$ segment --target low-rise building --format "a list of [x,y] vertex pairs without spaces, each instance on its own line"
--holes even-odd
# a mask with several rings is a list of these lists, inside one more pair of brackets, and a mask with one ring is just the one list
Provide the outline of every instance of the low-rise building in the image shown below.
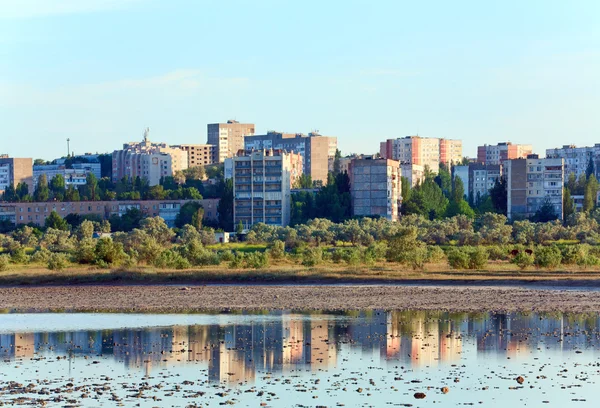
[[401,182],[400,177],[401,173],[398,161],[386,159],[367,159],[355,159],[351,162],[350,169],[350,177],[352,208],[354,216],[373,216],[385,218],[392,221],[397,221],[399,216],[399,203],[401,200],[400,192]]
[[291,200],[290,186],[291,182],[292,165],[291,154],[278,149],[253,150],[239,151],[237,156],[225,160],[225,178],[233,178],[234,194],[234,226],[241,222],[245,230],[257,223],[263,223],[275,226],[287,226],[290,220]]
[[504,164],[504,172],[507,183],[507,215],[510,220],[530,218],[547,202],[553,206],[559,219],[563,218],[564,163],[564,158],[541,159],[536,155],[530,155],[525,159],[506,160]]
[[146,200],[102,201],[56,202],[10,203],[0,203],[0,220],[6,220],[15,225],[27,224],[31,223],[37,225],[44,226],[46,218],[55,210],[63,218],[70,214],[85,215],[95,215],[103,219],[107,219],[113,215],[123,216],[129,209],[134,208],[139,210],[147,217],[161,216],[170,227],[175,226],[175,219],[183,205],[188,202],[195,201],[200,203],[204,209],[204,219],[214,221],[218,220],[217,207],[219,199],[203,199],[201,200]]

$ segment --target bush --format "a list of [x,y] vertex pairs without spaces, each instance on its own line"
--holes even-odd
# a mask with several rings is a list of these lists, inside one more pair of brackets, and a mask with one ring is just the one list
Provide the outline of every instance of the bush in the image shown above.
[[487,264],[489,256],[485,247],[478,247],[472,248],[469,252],[469,269],[483,269]]
[[524,250],[522,250],[518,252],[518,254],[510,261],[514,264],[515,264],[522,270],[526,269],[528,267],[533,265],[535,261],[535,258],[533,254],[528,253]]
[[9,268],[10,261],[10,257],[8,255],[4,254],[2,255],[0,255],[0,271],[7,271]]
[[61,271],[66,268],[68,264],[67,259],[67,257],[62,253],[52,253],[49,258],[47,264],[47,268],[50,270],[57,271]]
[[447,253],[448,262],[451,267],[455,269],[469,269],[469,261],[470,261],[468,253],[464,249],[460,248],[453,248]]
[[38,263],[47,263],[49,259],[52,254],[48,249],[44,248],[38,248],[30,258],[31,262]]
[[361,254],[359,249],[355,248],[350,248],[345,251],[344,256],[344,261],[349,265],[355,266],[360,264],[361,262]]
[[171,249],[167,249],[162,252],[156,259],[154,262],[154,266],[161,268],[184,269],[191,268],[191,263],[178,252]]
[[233,253],[233,257],[230,262],[229,264],[229,268],[236,269],[243,267],[244,263],[245,256],[243,252],[237,252]]
[[489,259],[492,260],[506,260],[510,259],[511,250],[509,246],[501,245],[492,245],[487,247]]
[[231,262],[235,257],[235,256],[231,250],[226,250],[219,253],[219,257],[221,262]]
[[283,241],[279,240],[275,240],[272,245],[270,249],[270,256],[274,259],[280,259],[285,257],[285,244]]
[[102,238],[97,241],[95,248],[95,263],[99,265],[119,265],[127,256],[124,252],[122,243],[115,242],[110,238]]
[[302,265],[306,266],[311,267],[315,266],[321,263],[323,259],[323,252],[321,248],[315,247],[306,248],[306,249],[302,255]]
[[19,246],[12,252],[11,257],[11,262],[15,264],[26,264],[29,262],[29,258],[30,258],[26,253],[24,247],[20,246]]
[[96,258],[95,250],[96,246],[95,241],[91,238],[84,238],[77,242],[75,250],[73,256],[73,260],[78,263],[83,264],[89,264],[93,263]]
[[269,255],[265,252],[255,252],[246,254],[245,259],[246,265],[248,268],[252,268],[256,269],[268,267],[269,263]]
[[331,256],[331,260],[335,263],[341,263],[344,259],[344,255],[345,251],[344,249],[336,248],[332,251]]
[[562,260],[561,262],[566,265],[571,265],[580,264],[584,261],[588,254],[588,247],[583,244],[579,244],[577,245],[571,245],[563,247],[561,251]]
[[534,261],[536,266],[546,268],[552,269],[558,267],[561,263],[562,259],[562,255],[560,250],[557,246],[553,245],[551,246],[540,246],[536,249],[534,253],[535,257]]
[[427,253],[426,262],[429,263],[438,263],[443,261],[446,257],[445,253],[444,252],[440,247],[435,245],[432,245],[427,247]]

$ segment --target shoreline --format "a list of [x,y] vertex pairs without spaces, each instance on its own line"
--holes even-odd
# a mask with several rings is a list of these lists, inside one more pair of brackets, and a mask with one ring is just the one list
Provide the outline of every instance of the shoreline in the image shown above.
[[[370,310],[438,310],[452,312],[543,312],[600,313],[600,293],[595,290],[587,290],[579,281],[558,282],[562,287],[538,285],[537,289],[512,282],[510,286],[490,285],[488,281],[475,284],[445,284],[438,282],[432,285],[414,284],[325,284],[222,284],[140,284],[111,284],[11,286],[0,287],[0,310],[5,313],[80,312],[148,313],[255,312],[283,310],[326,311]],[[600,287],[600,282],[594,282],[594,287]]]

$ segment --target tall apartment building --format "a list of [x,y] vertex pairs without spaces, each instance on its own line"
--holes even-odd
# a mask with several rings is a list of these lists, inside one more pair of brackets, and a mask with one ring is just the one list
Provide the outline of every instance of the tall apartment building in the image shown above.
[[418,136],[407,136],[407,137],[395,139],[390,139],[380,143],[380,155],[385,158],[399,161],[402,164],[414,164],[424,166],[428,166],[431,171],[438,172],[440,163],[448,164],[455,163],[459,163],[462,159],[462,141],[436,138],[426,138]]
[[577,147],[574,145],[565,145],[561,148],[547,149],[546,152],[547,158],[563,158],[565,162],[565,177],[568,177],[572,172],[578,177],[586,172],[591,158],[594,163],[596,177],[600,176],[600,144],[595,144],[594,146],[584,147]]
[[563,219],[564,159],[560,158],[541,159],[536,155],[531,154],[525,159],[519,159],[507,160],[504,165],[504,172],[507,182],[507,215],[510,220],[531,217],[548,201],[554,206],[557,215]]
[[290,221],[291,199],[290,190],[292,167],[291,155],[279,149],[241,150],[236,157],[225,159],[225,178],[233,178],[234,194],[234,226],[241,222],[245,229],[249,229],[253,224],[262,223],[275,226],[287,226]]
[[171,147],[178,148],[182,150],[187,152],[188,163],[186,167],[190,168],[198,166],[203,166],[218,163],[218,159],[217,154],[218,150],[217,146],[209,144],[185,144],[181,145],[175,145]]
[[303,167],[304,173],[310,175],[312,180],[325,185],[327,181],[330,160],[334,159],[337,148],[337,137],[332,137],[324,136],[313,132],[306,135],[299,133],[284,133],[271,131],[264,135],[245,136],[245,150],[275,149],[298,153],[302,155],[304,159]]
[[163,143],[151,143],[148,137],[148,130],[145,131],[143,141],[124,144],[123,149],[114,151],[113,153],[112,162],[113,167],[112,178],[114,182],[126,177],[134,179],[138,176],[143,179],[147,180],[150,186],[159,185],[161,178],[171,176],[177,171],[188,169],[188,153],[184,150],[178,148],[170,147]]
[[477,162],[480,163],[494,165],[500,165],[506,160],[525,158],[532,153],[532,145],[528,144],[514,144],[510,142],[503,142],[496,145],[488,145],[478,146],[477,158]]
[[402,177],[406,178],[409,184],[412,188],[419,184],[423,182],[425,177],[425,170],[424,166],[415,164],[400,164],[400,168]]
[[463,183],[466,195],[467,194],[475,200],[476,200],[489,194],[489,192],[494,186],[497,180],[499,180],[502,175],[502,165],[487,165],[479,163],[474,163],[467,166],[453,166],[453,176],[461,179]]
[[244,149],[244,137],[254,135],[255,131],[255,124],[244,124],[234,120],[228,120],[226,123],[207,124],[207,144],[216,146],[216,154],[217,162],[221,163],[227,158],[233,157],[240,150]]
[[386,159],[370,159],[354,159],[350,165],[350,175],[352,207],[354,216],[377,216],[393,221],[397,221],[399,214],[399,207],[401,184],[400,177],[401,173],[398,161]]
[[24,183],[28,185],[30,194],[33,190],[33,160],[30,158],[11,158],[6,155],[0,155],[0,193],[4,192],[11,184],[15,187],[20,183]]

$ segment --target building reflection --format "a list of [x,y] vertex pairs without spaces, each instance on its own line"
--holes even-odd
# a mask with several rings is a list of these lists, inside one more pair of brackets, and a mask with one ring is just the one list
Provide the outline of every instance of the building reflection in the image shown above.
[[255,382],[257,376],[304,371],[316,372],[336,367],[344,350],[372,355],[392,364],[400,363],[416,368],[459,363],[464,351],[519,359],[537,349],[550,349],[599,347],[598,316],[543,316],[536,314],[453,314],[438,312],[351,312],[338,315],[274,313],[266,319],[236,319],[242,323],[230,323],[225,315],[219,324],[166,327],[162,328],[40,333],[22,333],[0,334],[0,357],[4,360],[23,360],[45,356],[60,356],[72,358],[97,356],[114,359],[132,370],[137,370],[150,377],[157,370],[184,364],[200,364],[207,372],[207,381],[235,384]]

